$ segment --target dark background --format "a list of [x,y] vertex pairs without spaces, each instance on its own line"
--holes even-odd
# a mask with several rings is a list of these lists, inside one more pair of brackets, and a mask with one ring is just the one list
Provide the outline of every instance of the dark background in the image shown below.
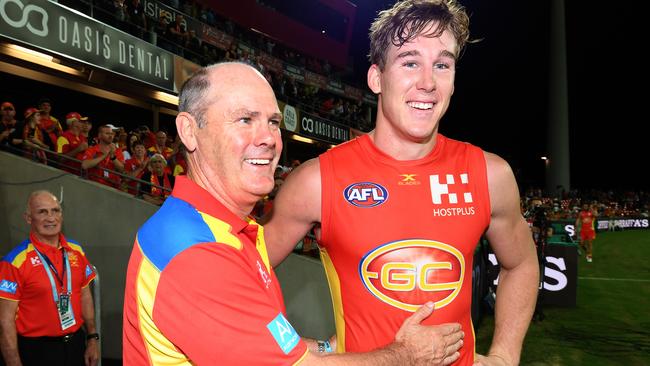
[[[449,111],[442,121],[440,131],[450,137],[470,142],[503,157],[513,166],[522,189],[528,186],[544,187],[544,162],[539,158],[548,153],[546,135],[549,107],[550,1],[494,1],[460,0],[470,15],[471,36],[481,42],[468,45],[458,65],[455,92]],[[624,189],[629,188],[647,190],[650,185],[647,176],[648,159],[647,136],[641,121],[649,121],[641,98],[647,96],[645,85],[648,63],[640,54],[645,45],[641,28],[646,21],[642,12],[631,3],[622,4],[597,0],[588,3],[565,0],[569,102],[571,187],[576,188]],[[355,65],[363,71],[369,64],[364,58],[368,51],[367,30],[377,11],[391,6],[395,1],[376,1],[352,0],[358,6],[354,37]]]
[[[449,137],[470,142],[507,160],[513,168],[522,190],[531,187],[544,188],[544,163],[539,157],[549,154],[547,148],[553,141],[547,141],[546,127],[549,107],[550,1],[497,1],[464,0],[464,4],[470,15],[471,37],[481,41],[468,45],[458,64],[455,93],[449,110],[441,123],[440,131]],[[598,0],[586,3],[566,0],[566,23],[570,137],[571,188],[628,189],[647,190],[650,185],[647,172],[648,162],[647,133],[641,122],[647,122],[645,85],[648,63],[643,55],[646,41],[643,14],[634,4],[619,4]],[[2,74],[1,99],[15,101],[19,114],[45,94],[53,100],[53,114],[61,119],[71,110],[95,117],[95,123],[111,123],[118,126],[151,123],[149,112],[126,106],[116,109],[114,103],[90,96],[75,94],[65,89],[27,81],[19,77]],[[390,7],[394,1],[378,0],[351,0],[358,6],[350,52],[359,85],[365,85],[368,45],[367,33],[370,23],[378,11]],[[172,117],[162,115],[161,128],[174,129]]]

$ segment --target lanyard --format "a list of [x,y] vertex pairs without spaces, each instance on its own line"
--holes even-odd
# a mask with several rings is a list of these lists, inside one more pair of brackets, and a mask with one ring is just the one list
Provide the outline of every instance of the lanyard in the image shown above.
[[[51,286],[54,300],[55,304],[59,304],[59,296],[56,285],[53,277],[52,272],[53,270],[57,275],[58,280],[58,272],[52,263],[47,256],[42,255],[38,249],[35,246],[34,248],[48,276]],[[70,295],[71,291],[71,272],[69,263],[68,258],[67,251],[63,247],[63,260],[64,270],[66,274],[67,280],[67,287],[65,293]],[[61,279],[61,285],[63,285],[63,279]],[[45,262],[49,263],[46,267]],[[50,271],[51,267],[52,271]]]

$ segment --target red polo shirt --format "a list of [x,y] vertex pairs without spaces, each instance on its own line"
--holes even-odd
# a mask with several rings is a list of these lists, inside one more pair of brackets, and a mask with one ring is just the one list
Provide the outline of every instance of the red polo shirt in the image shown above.
[[[61,248],[56,248],[38,241],[33,235],[8,253],[0,262],[0,298],[19,302],[16,320],[17,333],[22,336],[33,337],[47,336],[54,337],[72,333],[78,330],[83,324],[83,319],[81,309],[81,289],[87,286],[96,276],[80,245],[74,241],[68,241],[61,233],[60,238]],[[63,249],[67,252],[72,277],[71,302],[76,324],[65,330],[61,330],[60,320],[53,296],[51,283],[44,267],[48,263],[42,263],[35,249],[52,262],[58,274],[51,272],[59,296],[67,286],[67,279],[63,264]]]

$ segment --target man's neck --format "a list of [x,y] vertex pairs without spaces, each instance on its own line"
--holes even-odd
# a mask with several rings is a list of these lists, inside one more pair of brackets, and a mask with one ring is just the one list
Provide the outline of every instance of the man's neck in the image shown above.
[[421,159],[429,154],[434,148],[436,143],[437,131],[426,141],[413,141],[401,136],[395,135],[392,131],[379,128],[377,128],[368,134],[375,146],[384,153],[399,161],[405,161]]
[[34,235],[37,239],[40,242],[49,246],[57,248],[60,246],[59,235],[45,236],[43,236],[37,233],[34,233]]
[[[223,190],[221,186],[217,184],[211,184],[211,180],[204,174],[193,166],[189,168],[188,178],[204,189],[229,210],[244,221],[252,211],[255,205],[255,201],[245,207],[241,207],[234,202]],[[194,165],[190,162],[188,162],[189,165]]]

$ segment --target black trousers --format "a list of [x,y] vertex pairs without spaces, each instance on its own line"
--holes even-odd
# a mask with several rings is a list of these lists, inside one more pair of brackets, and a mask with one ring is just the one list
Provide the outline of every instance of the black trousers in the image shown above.
[[19,355],[24,366],[58,365],[63,366],[84,366],[85,338],[85,334],[81,329],[76,332],[65,337],[26,337],[18,336]]

